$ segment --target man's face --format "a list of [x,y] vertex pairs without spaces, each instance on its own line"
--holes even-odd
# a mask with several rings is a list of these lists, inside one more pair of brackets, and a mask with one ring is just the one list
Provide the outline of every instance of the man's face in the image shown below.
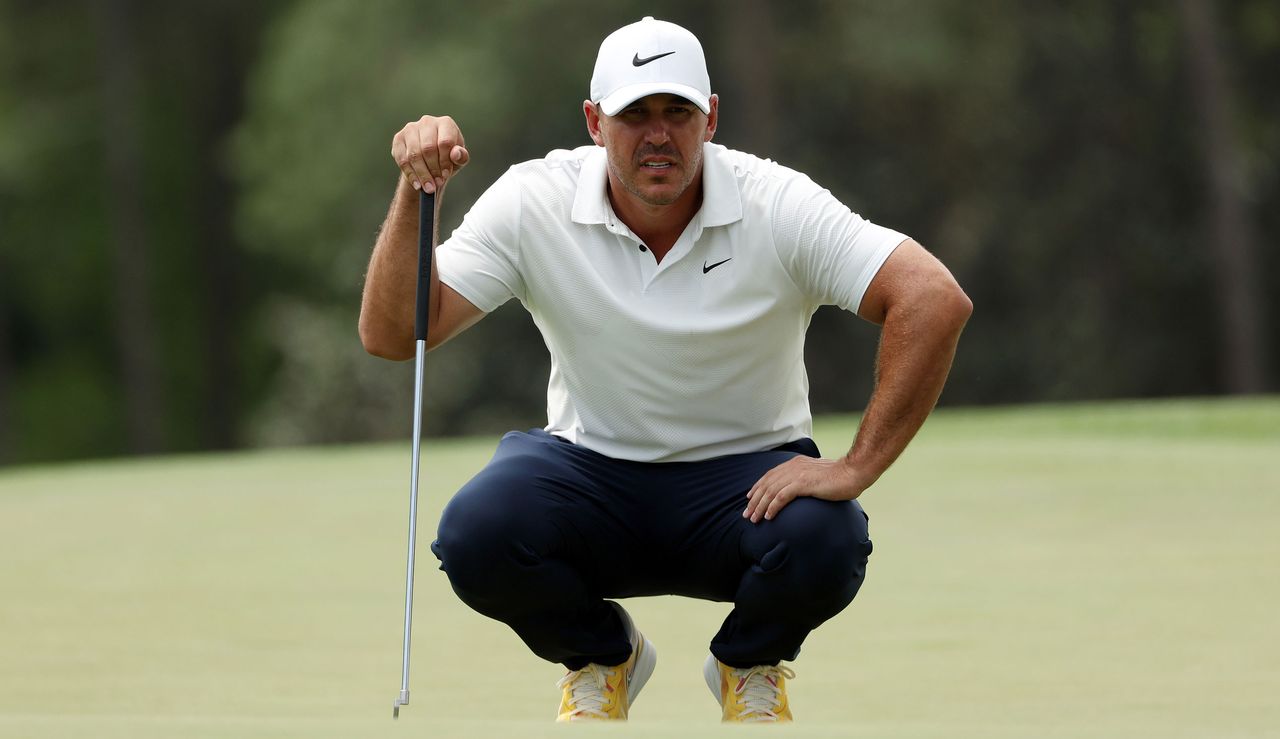
[[669,94],[655,94],[636,100],[613,116],[605,116],[594,103],[584,105],[590,135],[597,144],[605,147],[612,181],[646,204],[656,206],[673,204],[694,183],[701,171],[703,143],[712,139],[716,126],[718,99],[714,94],[710,99],[710,114],[705,114],[687,99]]

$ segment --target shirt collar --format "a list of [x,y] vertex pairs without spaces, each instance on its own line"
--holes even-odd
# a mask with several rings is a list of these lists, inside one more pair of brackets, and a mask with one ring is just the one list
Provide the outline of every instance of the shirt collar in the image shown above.
[[725,225],[741,220],[743,216],[740,190],[737,179],[725,157],[726,147],[709,143],[703,145],[703,203],[701,209],[702,224],[704,228]]
[[[703,147],[703,202],[698,215],[704,228],[729,224],[742,219],[741,197],[736,179],[729,164],[723,159],[724,147],[706,142]],[[571,221],[582,224],[605,224],[610,222],[612,209],[608,201],[606,189],[607,175],[606,150],[602,147],[596,146],[583,158],[571,213]]]
[[607,177],[606,170],[607,163],[605,148],[595,145],[583,159],[578,179],[571,215],[572,222],[583,224],[605,224],[609,222],[611,209],[607,199],[606,188]]

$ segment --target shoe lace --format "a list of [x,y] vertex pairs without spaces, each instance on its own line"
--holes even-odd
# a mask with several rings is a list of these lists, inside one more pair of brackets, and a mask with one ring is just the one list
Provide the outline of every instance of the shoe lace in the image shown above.
[[779,718],[777,711],[782,705],[782,697],[781,678],[794,679],[795,673],[789,668],[780,666],[763,665],[745,669],[734,668],[732,672],[737,679],[732,692],[738,696],[744,708],[739,714],[739,720],[760,721],[773,721]]
[[616,668],[605,668],[596,664],[589,664],[580,670],[569,672],[557,682],[557,687],[562,688],[568,686],[570,701],[575,716],[586,715],[602,718],[609,718],[603,707],[611,701],[606,694],[613,691],[607,679],[615,674]]

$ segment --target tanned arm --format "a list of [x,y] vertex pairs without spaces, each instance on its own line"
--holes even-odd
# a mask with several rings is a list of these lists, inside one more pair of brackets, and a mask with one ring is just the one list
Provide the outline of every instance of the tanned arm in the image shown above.
[[815,459],[800,455],[766,473],[750,490],[744,516],[755,522],[773,517],[790,501],[805,495],[832,500],[855,499],[871,486],[903,452],[938,400],[952,363],[961,332],[972,311],[972,304],[946,268],[917,243],[909,239],[897,247],[870,285],[858,310],[859,316],[882,326],[874,389],[850,452],[840,459]]
[[[450,117],[424,117],[407,125],[393,138],[392,155],[402,172],[386,218],[378,234],[365,281],[359,324],[359,335],[367,352],[386,359],[404,360],[414,357],[414,312],[417,266],[418,216],[419,189],[435,193],[436,229],[432,243],[438,242],[439,213],[446,184],[470,159],[460,131]],[[438,346],[480,320],[485,314],[456,292],[439,281],[434,258],[430,278],[430,305],[428,327],[428,349]]]

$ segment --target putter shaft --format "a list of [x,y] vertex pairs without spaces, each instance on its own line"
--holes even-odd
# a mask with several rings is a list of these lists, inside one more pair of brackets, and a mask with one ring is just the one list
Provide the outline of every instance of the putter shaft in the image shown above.
[[416,344],[414,404],[413,442],[411,472],[408,553],[406,567],[405,602],[401,687],[393,716],[398,718],[399,706],[409,704],[409,678],[416,550],[417,511],[420,469],[420,448],[422,415],[423,371],[425,348],[425,340],[418,340]]

